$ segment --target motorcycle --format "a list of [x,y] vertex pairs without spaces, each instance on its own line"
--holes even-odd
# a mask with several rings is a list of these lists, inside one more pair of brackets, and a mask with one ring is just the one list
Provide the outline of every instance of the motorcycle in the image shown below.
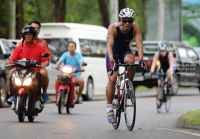
[[[39,93],[41,94],[41,85],[40,86],[41,80],[41,75],[31,68],[36,68],[42,65],[39,65],[38,61],[24,58],[25,59],[19,60],[15,60],[13,64],[7,65],[8,66],[16,67],[17,68],[13,75],[12,74],[11,81],[12,89],[14,97],[14,111],[18,116],[18,118],[19,122],[23,122],[25,118],[25,116],[28,116],[28,120],[31,122],[33,122],[35,118],[35,116],[38,116],[38,113],[41,113],[44,107],[41,103],[41,107],[41,109],[35,109],[35,103],[37,100],[37,94]],[[41,57],[40,58],[44,57],[48,57],[48,53],[43,53]],[[4,57],[8,57],[9,54],[5,54]],[[42,104],[43,102],[41,101],[40,99],[41,102]]]
[[[74,103],[77,98],[76,83],[75,78],[76,77],[72,75],[72,73],[77,72],[83,72],[80,70],[78,70],[69,65],[65,65],[65,66],[59,68],[59,70],[63,72],[62,74],[58,75],[58,79],[57,77],[55,84],[56,92],[56,99],[55,103],[58,107],[58,113],[61,114],[64,112],[64,107],[66,107],[66,111],[67,113],[71,113],[72,108],[74,108]],[[85,66],[88,64],[84,63],[83,62],[83,66]]]

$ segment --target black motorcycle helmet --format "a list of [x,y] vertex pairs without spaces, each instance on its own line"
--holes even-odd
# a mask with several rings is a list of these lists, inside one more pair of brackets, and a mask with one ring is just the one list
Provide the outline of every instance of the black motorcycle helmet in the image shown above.
[[22,31],[22,37],[24,41],[25,37],[25,33],[29,32],[33,34],[33,40],[34,40],[36,36],[36,32],[35,28],[30,25],[26,26],[25,26]]

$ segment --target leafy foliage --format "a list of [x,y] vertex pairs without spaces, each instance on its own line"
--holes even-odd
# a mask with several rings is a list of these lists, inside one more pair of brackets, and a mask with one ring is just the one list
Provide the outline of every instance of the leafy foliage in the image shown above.
[[7,22],[8,24],[11,19],[11,15],[9,10],[8,9],[9,5],[9,1],[1,0],[0,1],[1,5],[0,3],[0,12],[1,10],[0,15],[0,22],[1,20],[0,25],[0,37],[6,36],[3,34],[5,34],[7,30],[6,31],[7,26]]

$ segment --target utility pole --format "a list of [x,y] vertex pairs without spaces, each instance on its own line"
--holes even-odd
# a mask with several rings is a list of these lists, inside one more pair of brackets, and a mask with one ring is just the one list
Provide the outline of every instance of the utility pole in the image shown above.
[[179,2],[179,27],[180,27],[179,31],[180,29],[179,34],[179,41],[182,42],[182,36],[183,30],[182,17],[182,0],[179,0],[180,4]]
[[10,5],[9,9],[10,7],[11,16],[11,20],[9,24],[9,39],[15,39],[16,38],[15,34],[16,36],[16,28],[15,30],[16,24],[16,0],[10,0]]
[[110,24],[113,23],[118,22],[118,18],[119,20],[118,16],[119,17],[118,15],[119,13],[118,4],[118,0],[110,0]]
[[158,31],[157,36],[158,34],[157,39],[160,40],[164,40],[164,16],[165,12],[164,14],[165,1],[163,0],[158,0]]

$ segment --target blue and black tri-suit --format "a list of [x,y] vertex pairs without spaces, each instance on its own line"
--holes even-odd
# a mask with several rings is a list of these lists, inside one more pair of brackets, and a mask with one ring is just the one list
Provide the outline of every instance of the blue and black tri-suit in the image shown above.
[[[169,60],[168,56],[170,52],[168,51],[166,52],[166,56],[162,57],[160,53],[160,51],[158,52],[159,56],[159,59],[161,67],[161,68],[165,74],[169,68],[170,64],[169,66]],[[158,76],[158,79],[160,79],[160,76]]]
[[[132,26],[128,33],[127,34],[123,34],[120,29],[120,26],[119,28],[118,23],[114,23],[116,26],[117,35],[114,39],[114,44],[112,48],[114,60],[117,62],[118,62],[118,58],[121,62],[122,63],[124,63],[124,59],[127,54],[133,54],[129,46],[130,43],[133,38],[133,34],[134,26],[133,24]],[[110,57],[109,59],[107,52],[106,54],[106,64],[107,72],[112,71],[112,70],[108,65],[110,62]],[[117,71],[117,69],[114,70]]]

